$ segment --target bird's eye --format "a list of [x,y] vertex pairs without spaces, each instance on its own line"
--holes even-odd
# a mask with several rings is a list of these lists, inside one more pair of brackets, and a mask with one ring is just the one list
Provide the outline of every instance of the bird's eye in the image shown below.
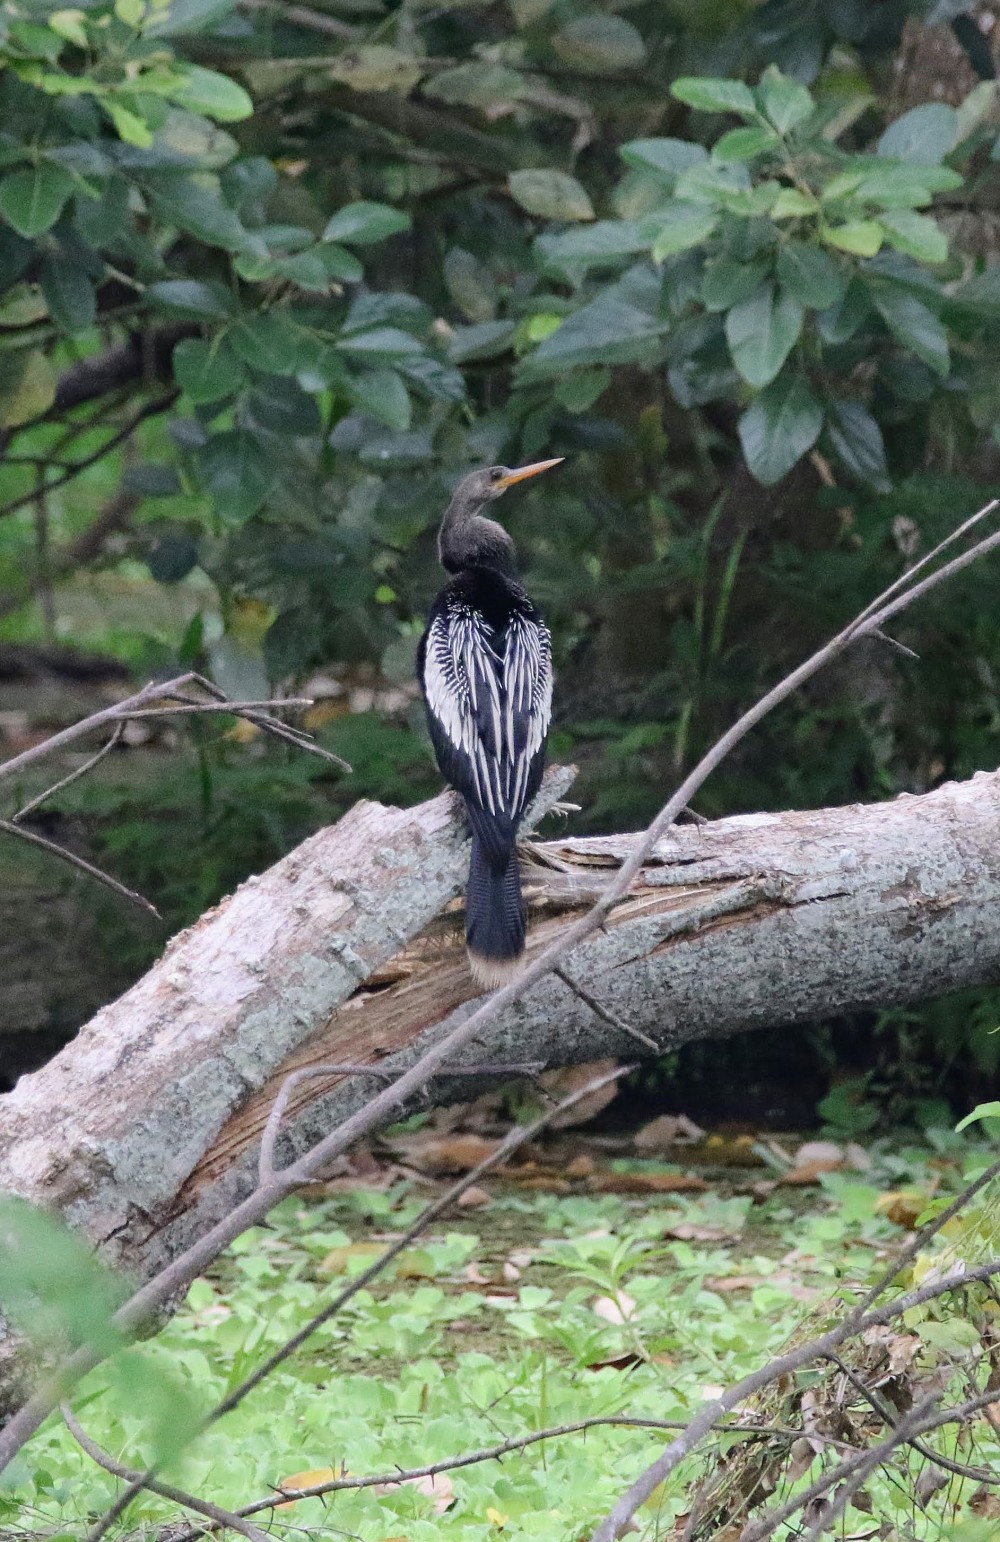
[[503,477],[503,468],[497,467],[492,467],[489,472],[489,478],[491,482],[498,482]]

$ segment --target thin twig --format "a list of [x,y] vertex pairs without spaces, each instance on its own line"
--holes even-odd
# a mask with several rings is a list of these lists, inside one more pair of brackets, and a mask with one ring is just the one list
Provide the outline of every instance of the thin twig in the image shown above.
[[[732,749],[768,714],[859,638],[879,628],[891,616],[977,559],[1000,546],[1000,533],[986,538],[893,600],[899,581],[882,594],[855,620],[769,691],[717,740],[680,784],[590,910],[537,955],[517,977],[495,993],[429,1049],[397,1079],[285,1169],[273,1183],[255,1191],[135,1293],[115,1315],[115,1326],[129,1334],[151,1319],[160,1306],[188,1284],[235,1238],[262,1219],[275,1204],[373,1129],[389,1122],[440,1066],[484,1032],[500,1012],[513,1005],[602,924],[611,907],[624,896],[659,839]],[[101,1361],[101,1353],[89,1347],[76,1350],[63,1367],[61,1377],[38,1388],[0,1432],[0,1472],[8,1464],[38,1427],[74,1379]],[[659,1480],[650,1483],[652,1467],[628,1492],[596,1533],[594,1542],[611,1542]],[[676,1441],[663,1456],[672,1462]],[[995,506],[995,502],[980,513],[983,519]]]
[[106,887],[148,912],[158,920],[162,920],[162,916],[152,903],[136,891],[129,888],[73,852],[12,821],[0,819],[0,831],[36,846],[77,868]]
[[[17,775],[40,760],[60,751],[96,730],[110,724],[126,721],[158,701],[167,700],[199,710],[207,704],[196,702],[182,694],[185,687],[193,685],[200,687],[219,704],[219,709],[247,719],[271,735],[282,739],[323,758],[349,773],[352,768],[342,758],[320,746],[308,735],[251,706],[244,708],[238,703],[228,702],[224,692],[204,677],[192,671],[165,682],[148,684],[131,697],[96,712],[0,764],[0,781]],[[278,706],[284,705],[280,700],[272,704]]]
[[[231,1529],[247,1538],[249,1542],[274,1542],[267,1533],[240,1516],[223,1508],[155,1478],[150,1478],[143,1486],[153,1492],[205,1517],[217,1526]],[[59,1407],[68,1429],[76,1442],[97,1465],[115,1477],[131,1483],[141,1476],[133,1470],[119,1463],[85,1432],[67,1403],[63,1402]]]
[[552,972],[581,1000],[602,1020],[618,1032],[641,1043],[655,1054],[660,1054],[660,1046],[649,1036],[625,1022],[595,997],[561,965],[556,965]]
[[[262,1136],[258,1162],[258,1180],[261,1185],[275,1181],[279,1171],[274,1165],[274,1149],[292,1091],[303,1081],[320,1076],[352,1077],[357,1076],[391,1080],[398,1072],[383,1067],[345,1063],[319,1063],[295,1069],[285,1077],[270,1110]],[[442,1067],[437,1074],[441,1076],[534,1076],[545,1067],[543,1061],[504,1064],[485,1063],[468,1066]]]
[[[147,403],[124,425],[118,430],[97,450],[73,464],[44,487],[43,491],[46,496],[71,481],[109,454],[132,435],[142,422],[153,416],[168,410],[178,399],[181,392],[174,390],[159,398]],[[37,489],[12,500],[0,508],[0,518],[6,517],[37,500],[39,495]]]
[[111,752],[119,742],[124,731],[124,722],[118,722],[115,726],[111,737],[99,750],[82,765],[38,795],[23,806],[12,816],[12,822],[18,823],[56,794],[87,774]]
[[[900,1421],[896,1410],[876,1389],[868,1386],[860,1375],[837,1353],[831,1353],[827,1358],[838,1367],[841,1373],[856,1391],[880,1417],[890,1430],[896,1428]],[[990,1469],[961,1463],[935,1451],[917,1437],[911,1437],[908,1443],[926,1460],[955,1475],[990,1485],[1000,1484],[1000,1475]]]

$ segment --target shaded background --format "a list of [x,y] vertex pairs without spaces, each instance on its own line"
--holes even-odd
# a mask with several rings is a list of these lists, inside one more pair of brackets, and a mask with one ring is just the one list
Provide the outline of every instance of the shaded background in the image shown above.
[[[625,829],[647,822],[686,768],[739,711],[997,488],[999,288],[990,287],[998,204],[993,7],[942,3],[518,0],[333,0],[292,10],[260,0],[179,0],[155,13],[91,4],[52,31],[52,7],[37,5],[7,27],[0,104],[4,166],[0,206],[0,749],[12,754],[151,677],[197,666],[235,696],[292,690],[317,697],[307,724],[355,769],[350,778],[219,722],[134,726],[95,774],[54,798],[32,823],[151,896],[167,920],[162,928],[30,848],[5,840],[0,891],[0,1086],[40,1061],[156,957],[167,935],[361,797],[415,802],[439,787],[411,675],[421,619],[440,581],[433,536],[451,485],[468,464],[566,455],[566,467],[503,504],[532,592],[553,626],[558,676],[552,755],[579,765],[577,831]],[[544,243],[644,213],[648,189],[620,147],[663,137],[711,147],[738,119],[674,100],[670,83],[692,74],[756,82],[769,63],[810,88],[837,155],[873,156],[890,122],[929,104],[960,109],[961,129],[930,158],[959,172],[934,205],[950,253],[837,254],[843,281],[895,283],[929,309],[938,333],[900,333],[871,310],[861,331],[834,342],[817,309],[780,378],[864,411],[852,441],[828,405],[822,437],[770,486],[747,466],[738,423],[762,385],[738,374],[700,287],[720,252],[706,241],[655,264],[638,248],[574,267]],[[998,764],[997,569],[983,564],[906,616],[898,633],[920,662],[867,644],[772,716],[715,775],[698,801],[705,815],[887,798]],[[963,1109],[994,1085],[1000,996],[985,991],[911,1010],[691,1048],[636,1081],[632,1102],[709,1119],[805,1125],[819,1116],[849,1132]],[[239,81],[246,105],[209,79],[144,92],[125,66],[156,71],[156,54]],[[636,331],[586,331],[582,310],[625,296]],[[733,262],[753,264],[760,217],[713,235]],[[55,94],[38,81],[55,60],[67,79],[95,79],[97,95]],[[566,367],[541,364],[569,317],[584,330]],[[337,211],[360,202],[386,208],[330,233]],[[16,789],[18,802],[55,778],[48,765]]]

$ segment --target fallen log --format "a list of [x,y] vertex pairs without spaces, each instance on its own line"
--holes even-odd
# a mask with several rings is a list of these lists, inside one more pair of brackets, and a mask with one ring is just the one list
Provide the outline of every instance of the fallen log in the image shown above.
[[[464,880],[468,841],[452,794],[405,811],[364,802],[179,934],[147,976],[96,1016],[53,1062],[0,1099],[0,1187],[61,1212],[109,1260],[147,1279],[253,1189],[262,1132],[278,1090],[290,1070],[327,1062],[402,1068],[451,1028],[477,990],[466,968],[457,896]],[[630,893],[568,965],[589,1001],[552,975],[500,1017],[481,1057],[491,1063],[537,1061],[558,1066],[609,1054],[637,1057],[636,1031],[663,1052],[682,1043],[868,1007],[881,1008],[1000,979],[1000,773],[980,773],[970,781],[876,805],[730,818],[706,825],[675,827],[659,842]],[[637,837],[623,836],[526,841],[523,856],[532,921],[529,949],[536,953],[599,895]],[[301,1082],[290,1097],[277,1154],[288,1162],[367,1100],[370,1080],[338,1075]],[[18,1358],[0,1323],[0,1410]],[[568,773],[551,772],[538,814],[567,787]],[[438,1097],[457,1095],[441,1082]]]

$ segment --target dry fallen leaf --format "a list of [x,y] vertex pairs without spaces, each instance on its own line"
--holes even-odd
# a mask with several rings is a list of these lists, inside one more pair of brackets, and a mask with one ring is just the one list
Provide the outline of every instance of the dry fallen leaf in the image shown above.
[[491,1195],[482,1188],[473,1185],[463,1191],[456,1201],[457,1207],[472,1209],[481,1209],[491,1204]]
[[915,1227],[918,1217],[926,1207],[927,1199],[923,1194],[910,1190],[898,1190],[881,1194],[875,1204],[876,1212],[885,1215],[894,1224],[906,1230],[911,1230]]
[[[309,1489],[333,1481],[344,1475],[344,1471],[338,1473],[327,1466],[326,1468],[306,1470],[281,1479],[275,1486],[281,1493],[289,1493],[295,1490]],[[275,1506],[276,1509],[290,1508],[298,1502],[297,1498],[290,1498]]]
[[706,1181],[691,1174],[646,1172],[621,1173],[612,1172],[595,1174],[591,1185],[596,1192],[622,1195],[635,1194],[681,1192],[704,1192],[710,1187]]
[[642,1127],[635,1135],[634,1142],[637,1149],[645,1151],[660,1151],[665,1150],[679,1143],[692,1143],[705,1137],[705,1131],[684,1115],[661,1115]]
[[386,1250],[384,1244],[373,1242],[357,1242],[332,1249],[318,1265],[319,1273],[337,1274],[345,1272],[352,1260],[371,1261]]
[[633,1318],[636,1312],[636,1301],[627,1293],[619,1289],[614,1296],[603,1296],[596,1298],[592,1305],[595,1314],[610,1323],[619,1325]]
[[436,1176],[443,1174],[467,1172],[498,1150],[499,1142],[474,1134],[438,1134],[434,1132],[420,1132],[416,1135],[408,1135],[392,1143],[392,1149],[408,1163],[421,1172]]
[[489,1277],[483,1273],[478,1263],[472,1262],[466,1266],[466,1278],[469,1284],[481,1285],[490,1283]]
[[566,1178],[577,1179],[591,1176],[595,1169],[595,1163],[593,1157],[586,1153],[580,1153],[569,1162],[564,1170]]
[[405,1487],[411,1487],[432,1500],[434,1513],[439,1516],[445,1513],[454,1502],[455,1497],[453,1484],[449,1476],[443,1472],[434,1475],[404,1479],[397,1482],[374,1486],[374,1493],[384,1496]]
[[[616,1069],[617,1061],[608,1058],[567,1067],[561,1067],[545,1073],[540,1078],[540,1084],[547,1092],[558,1100],[578,1091],[600,1077],[609,1074]],[[618,1095],[619,1088],[617,1082],[609,1082],[561,1114],[555,1116],[549,1122],[550,1129],[570,1128],[589,1122]]]

